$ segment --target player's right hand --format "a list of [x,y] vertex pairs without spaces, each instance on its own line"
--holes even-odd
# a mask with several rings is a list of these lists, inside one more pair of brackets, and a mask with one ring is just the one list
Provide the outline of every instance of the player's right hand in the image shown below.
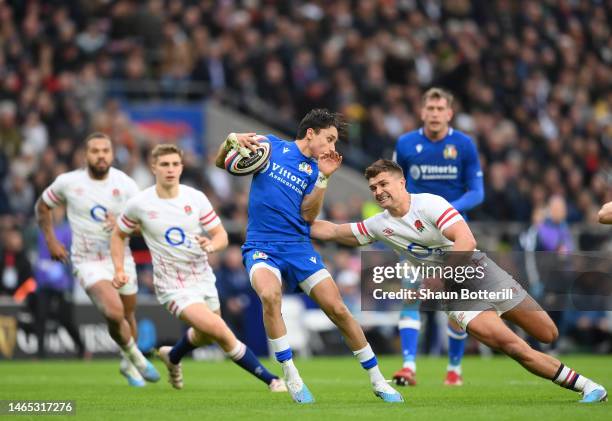
[[256,138],[256,133],[235,133],[236,140],[241,147],[245,147],[249,149],[253,152],[256,152],[258,145],[259,147],[259,142]]
[[119,271],[115,271],[115,274],[112,283],[112,284],[114,288],[119,289],[128,283],[129,279],[128,275],[122,270],[117,270]]
[[69,253],[61,242],[55,240],[47,243],[50,253],[52,260],[60,261],[64,263],[67,263],[69,259]]

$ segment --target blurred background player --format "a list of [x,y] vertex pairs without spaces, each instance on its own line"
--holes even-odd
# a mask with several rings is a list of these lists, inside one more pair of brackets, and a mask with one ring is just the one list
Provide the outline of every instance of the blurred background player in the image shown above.
[[[125,245],[125,265],[128,275],[128,282],[117,292],[112,284],[114,272],[110,254],[110,234],[115,225],[115,216],[121,212],[127,200],[136,194],[139,190],[135,182],[123,172],[112,167],[113,151],[111,140],[107,135],[97,132],[89,135],[85,140],[86,168],[76,170],[60,175],[42,194],[36,205],[38,223],[46,241],[52,259],[72,265],[74,274],[106,320],[110,335],[120,348],[123,358],[120,365],[120,371],[132,386],[145,386],[144,380],[155,382],[159,380],[159,375],[153,365],[145,358],[136,346],[137,328],[135,314],[137,283],[135,266],[129,247]],[[55,235],[51,210],[57,206],[65,206],[72,234],[72,244],[70,254]]]
[[[340,166],[342,158],[335,150],[335,145],[344,126],[341,116],[324,109],[314,109],[306,114],[298,125],[296,141],[286,141],[268,134],[272,149],[269,165],[253,176],[249,199],[247,237],[243,249],[243,259],[253,287],[262,301],[264,326],[277,360],[282,366],[288,390],[296,403],[313,403],[314,399],[295,366],[285,324],[281,314],[281,305],[283,281],[287,291],[292,292],[299,287],[315,301],[342,333],[349,348],[368,372],[375,395],[387,402],[403,402],[402,396],[387,384],[379,369],[376,357],[362,330],[343,302],[337,287],[323,263],[322,258],[314,249],[309,237],[310,225],[321,210],[328,179]],[[254,149],[259,142],[254,138],[254,133],[230,134],[219,149],[216,161],[217,166],[222,168],[225,157],[236,139],[240,145]]]
[[[411,193],[431,193],[443,197],[466,218],[466,212],[484,201],[483,179],[477,151],[473,140],[465,134],[449,126],[453,113],[453,95],[439,88],[430,88],[422,97],[421,118],[424,126],[419,129],[402,135],[397,142],[394,159],[402,168],[407,179],[406,188]],[[392,376],[398,385],[416,385],[416,356],[418,348],[418,337],[421,325],[418,303],[407,303],[400,314],[399,329],[403,358],[403,367]],[[450,320],[447,327],[449,361],[444,384],[458,386],[462,385],[461,366],[467,335],[457,324]],[[429,312],[428,329],[435,329],[435,314]]]
[[[447,314],[465,331],[481,342],[508,355],[532,373],[552,381],[562,387],[581,393],[583,403],[607,401],[607,392],[604,387],[579,374],[553,357],[533,349],[507,326],[504,320],[514,323],[541,342],[550,343],[557,338],[558,332],[554,323],[548,315],[518,283],[483,253],[476,251],[477,244],[469,227],[457,210],[444,199],[432,194],[412,194],[405,190],[405,180],[402,170],[394,161],[378,160],[366,169],[365,173],[372,195],[384,211],[361,222],[340,225],[318,220],[312,225],[311,236],[320,240],[333,240],[346,245],[359,246],[381,241],[403,255],[414,265],[425,264],[450,268],[445,257],[462,258],[461,254],[469,252],[469,265],[479,265],[486,273],[482,279],[473,278],[478,282],[478,287],[491,292],[512,288],[513,296],[506,300],[464,300]],[[417,255],[411,251],[414,244],[423,249],[440,251]],[[394,232],[390,235],[386,233],[389,229]]]
[[[287,389],[282,381],[268,371],[246,345],[238,340],[220,316],[220,305],[215,283],[215,276],[208,263],[208,254],[224,250],[228,244],[228,237],[220,219],[204,193],[179,183],[183,168],[183,151],[174,145],[161,143],[152,150],[152,169],[156,179],[156,184],[144,190],[128,201],[111,238],[111,252],[115,270],[114,286],[120,288],[129,283],[130,277],[124,265],[125,240],[139,226],[153,258],[155,292],[159,302],[172,314],[190,326],[178,343],[173,347],[166,346],[159,349],[159,355],[168,368],[170,384],[177,389],[183,389],[182,368],[180,362],[183,356],[201,346],[215,341],[235,363],[266,383],[272,392],[283,392]],[[203,236],[205,231],[211,238]]]

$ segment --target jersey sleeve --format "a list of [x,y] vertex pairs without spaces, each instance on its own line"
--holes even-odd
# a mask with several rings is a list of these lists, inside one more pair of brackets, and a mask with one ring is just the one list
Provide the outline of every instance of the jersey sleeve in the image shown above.
[[64,204],[66,200],[65,193],[65,189],[68,184],[66,179],[66,175],[61,175],[56,178],[54,182],[44,190],[41,196],[42,200],[51,208],[55,208],[56,207]]
[[117,221],[117,225],[121,231],[127,234],[131,234],[136,228],[140,221],[137,198],[133,197],[127,202],[125,207],[123,211]]
[[460,213],[445,199],[436,195],[431,195],[431,203],[428,207],[429,215],[435,226],[442,232],[457,222],[464,220]]
[[353,234],[357,239],[361,245],[371,244],[376,241],[376,237],[374,235],[374,230],[375,224],[374,217],[370,217],[363,221],[350,224]]
[[306,188],[303,195],[307,195],[311,193],[314,189],[319,173],[318,166],[313,173],[309,178],[309,183]]
[[464,183],[467,185],[474,180],[482,180],[483,176],[478,153],[476,146],[472,140],[470,139],[466,146],[466,153],[464,156]]
[[214,210],[212,205],[207,197],[202,193],[201,197],[200,216],[199,214],[200,225],[207,231],[209,231],[217,226],[221,224],[221,220]]

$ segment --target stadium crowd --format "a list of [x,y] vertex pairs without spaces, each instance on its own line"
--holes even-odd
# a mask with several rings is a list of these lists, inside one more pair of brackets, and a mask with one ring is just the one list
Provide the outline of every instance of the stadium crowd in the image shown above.
[[[399,134],[419,127],[420,94],[431,85],[445,86],[456,95],[454,126],[472,135],[478,144],[485,177],[485,203],[469,215],[475,220],[542,223],[550,196],[565,198],[567,222],[595,223],[598,206],[612,200],[612,86],[612,2],[604,0],[487,1],[483,0],[394,0],[284,1],[262,0],[226,1],[155,0],[79,1],[61,2],[0,0],[0,229],[7,244],[13,237],[8,231],[25,234],[25,247],[17,241],[3,246],[36,250],[36,234],[32,228],[34,201],[57,175],[82,164],[81,141],[93,130],[106,132],[116,141],[116,163],[143,187],[154,183],[145,159],[155,139],[138,131],[121,108],[121,101],[169,99],[225,101],[291,134],[297,120],[312,107],[326,107],[343,112],[350,124],[348,141],[340,146],[348,163],[360,169],[379,156],[390,157]],[[187,158],[184,181],[204,189],[225,219],[239,224],[246,221],[247,193],[231,194],[226,174],[210,166],[203,169],[195,157]],[[360,207],[331,202],[326,209],[329,218],[339,221],[360,219]],[[343,254],[332,263],[336,275],[343,273],[348,289],[355,285],[347,271],[354,262]],[[218,263],[230,274],[237,260],[231,251]],[[240,307],[240,298],[229,303],[229,313]],[[240,296],[239,287],[227,293]]]

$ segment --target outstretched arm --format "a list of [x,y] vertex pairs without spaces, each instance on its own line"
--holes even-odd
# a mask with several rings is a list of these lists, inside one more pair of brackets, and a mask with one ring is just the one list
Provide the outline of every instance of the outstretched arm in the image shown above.
[[612,202],[605,203],[598,213],[598,217],[599,223],[604,224],[612,224]]
[[224,162],[228,152],[236,146],[240,146],[245,147],[255,152],[259,142],[255,139],[256,133],[230,133],[219,147],[215,160],[215,165],[219,168],[224,169]]
[[358,240],[353,233],[349,224],[335,224],[331,222],[323,220],[316,220],[311,226],[310,234],[311,238],[323,241],[335,241],[341,244],[353,247],[356,247],[360,245]]

